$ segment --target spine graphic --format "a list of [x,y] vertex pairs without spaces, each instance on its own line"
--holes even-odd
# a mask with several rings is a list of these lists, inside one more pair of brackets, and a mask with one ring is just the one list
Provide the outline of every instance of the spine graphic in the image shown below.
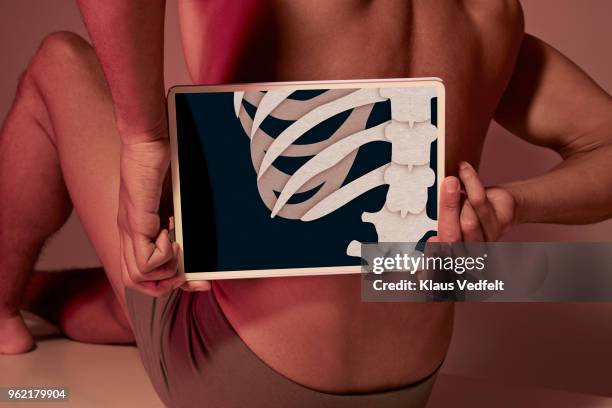
[[[436,229],[436,222],[427,216],[428,188],[435,184],[435,173],[429,166],[432,144],[437,136],[437,128],[431,124],[431,99],[436,97],[436,88],[432,86],[400,88],[367,88],[355,90],[329,90],[307,101],[288,100],[290,92],[281,91],[234,93],[234,109],[251,141],[251,155],[262,200],[271,211],[271,216],[312,221],[334,212],[365,192],[384,184],[389,186],[385,204],[377,213],[363,212],[361,221],[374,224],[379,242],[418,242],[428,231]],[[384,165],[342,186],[360,147],[375,141],[384,141],[391,144],[391,162]],[[304,145],[294,144],[300,137],[323,121],[348,110],[352,110],[350,115],[328,140]],[[388,100],[391,105],[391,120],[365,130],[367,118],[375,103]],[[268,115],[295,121],[275,138],[265,133],[260,126]],[[279,171],[273,164],[281,156],[295,157],[313,156],[291,175]],[[347,245],[348,256],[361,257],[361,242],[354,240]],[[296,194],[314,190],[318,188],[313,196],[305,201],[297,204],[288,202]],[[257,109],[252,120],[242,105],[243,98]]]
[[[418,242],[428,231],[436,229],[436,222],[427,216],[426,209],[428,190],[435,182],[435,174],[429,165],[431,144],[436,139],[437,129],[431,123],[431,99],[436,96],[434,88],[423,87],[419,88],[380,88],[380,95],[391,100],[391,111],[392,121],[385,126],[385,136],[392,146],[391,162],[384,172],[383,177],[385,183],[389,185],[386,201],[381,210],[375,213],[363,212],[362,221],[375,225],[379,242]],[[347,248],[347,254],[353,256],[361,256],[360,242],[352,241]]]

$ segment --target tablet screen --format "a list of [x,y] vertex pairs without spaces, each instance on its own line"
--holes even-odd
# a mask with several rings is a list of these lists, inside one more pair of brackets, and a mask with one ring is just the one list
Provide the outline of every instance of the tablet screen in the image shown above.
[[[375,88],[352,88],[336,89],[294,89],[246,91],[179,91],[172,94],[174,106],[176,139],[173,165],[178,167],[181,234],[184,273],[217,272],[353,266],[360,264],[359,244],[401,238],[409,242],[424,240],[435,233],[437,214],[438,133],[437,128],[438,100],[431,86],[424,98],[411,98],[424,105],[410,107],[406,98],[400,107],[391,105],[394,98]],[[407,118],[398,109],[407,107],[413,111],[412,121],[395,120]]]

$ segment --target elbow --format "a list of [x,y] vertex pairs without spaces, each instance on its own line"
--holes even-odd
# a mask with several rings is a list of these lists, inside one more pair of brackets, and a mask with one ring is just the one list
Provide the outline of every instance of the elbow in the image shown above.
[[564,161],[573,157],[596,152],[601,152],[605,151],[610,157],[610,162],[612,163],[612,118],[596,126],[591,126],[588,130],[581,133],[568,142],[559,146],[555,149],[561,156]]

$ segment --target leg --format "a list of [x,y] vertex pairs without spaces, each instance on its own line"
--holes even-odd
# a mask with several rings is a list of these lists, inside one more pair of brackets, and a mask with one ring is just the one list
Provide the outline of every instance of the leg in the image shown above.
[[[70,210],[71,200],[101,261],[121,306],[125,307],[124,290],[119,267],[119,248],[116,224],[120,143],[114,120],[111,96],[95,53],[86,41],[72,33],[56,33],[46,38],[22,78],[14,106],[7,118],[0,137],[0,197],[2,201],[0,217],[0,277],[0,305],[3,315],[14,319],[28,274],[44,241],[63,224]],[[0,328],[0,347],[6,336]],[[12,345],[13,349],[0,352],[19,352],[17,345]],[[5,318],[0,327],[9,327]]]
[[73,208],[64,184],[57,155],[49,136],[52,131],[51,124],[43,101],[29,74],[25,73],[21,79],[15,101],[4,123],[0,137],[0,195],[2,202],[0,217],[0,229],[3,233],[0,243],[0,317],[4,330],[0,331],[0,353],[19,353],[32,348],[33,341],[23,324],[19,311],[23,291],[40,250],[46,239],[64,224]]
[[80,269],[57,272],[34,272],[28,283],[24,296],[21,308],[42,317],[55,324],[65,336],[73,340],[90,343],[103,344],[111,344],[133,343],[135,338],[130,330],[126,329],[130,325],[108,281],[102,268],[92,268],[90,269]]

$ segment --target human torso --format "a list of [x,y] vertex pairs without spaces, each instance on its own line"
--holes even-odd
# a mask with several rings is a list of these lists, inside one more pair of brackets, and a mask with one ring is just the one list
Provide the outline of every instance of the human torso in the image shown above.
[[[478,164],[487,129],[498,102],[511,75],[522,34],[520,11],[512,1],[492,3],[486,0],[458,1],[389,1],[317,0],[224,2],[220,0],[186,0],[179,3],[179,15],[187,64],[194,83],[213,83],[414,77],[438,77],[443,79],[446,89],[446,173],[454,175],[460,159]],[[405,385],[423,378],[441,363],[450,340],[453,308],[448,304],[361,303],[358,275],[226,281],[215,286],[215,292],[224,312],[241,337],[254,352],[277,371],[306,386],[333,392],[362,391]]]

